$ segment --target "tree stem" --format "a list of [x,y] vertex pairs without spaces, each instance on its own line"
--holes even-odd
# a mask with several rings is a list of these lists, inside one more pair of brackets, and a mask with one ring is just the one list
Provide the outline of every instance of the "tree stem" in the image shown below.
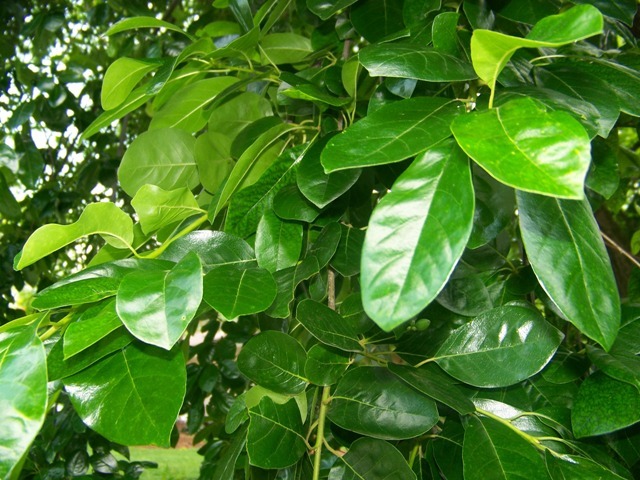
[[314,453],[314,461],[313,480],[319,480],[320,476],[321,460],[321,454],[324,441],[324,434],[327,406],[329,401],[330,389],[329,385],[322,388],[323,389],[318,418],[318,423]]
[[601,235],[607,244],[633,263],[636,267],[640,268],[640,263],[632,254],[628,252],[611,238],[603,232],[601,230]]

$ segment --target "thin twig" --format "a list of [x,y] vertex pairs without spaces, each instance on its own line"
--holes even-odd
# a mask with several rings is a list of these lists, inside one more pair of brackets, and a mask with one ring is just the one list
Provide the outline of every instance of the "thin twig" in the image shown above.
[[640,261],[636,258],[630,253],[628,252],[611,238],[603,232],[600,233],[607,244],[629,260],[637,267],[640,268]]

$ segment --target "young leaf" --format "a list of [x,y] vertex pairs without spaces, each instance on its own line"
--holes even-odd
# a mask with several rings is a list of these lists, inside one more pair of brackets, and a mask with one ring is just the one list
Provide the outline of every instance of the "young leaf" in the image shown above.
[[170,271],[151,271],[133,272],[125,277],[119,287],[116,299],[118,315],[128,330],[141,341],[170,350],[179,339],[196,313],[202,299],[203,292],[202,281],[202,268],[198,255],[192,252],[186,255]]
[[444,286],[462,253],[471,232],[474,210],[473,190],[468,160],[461,150],[452,142],[447,142],[429,150],[417,158],[396,181],[391,190],[376,207],[370,221],[363,248],[361,282],[365,311],[384,330],[389,331],[416,315],[430,303]]
[[327,172],[352,168],[399,162],[415,155],[433,146],[450,135],[450,123],[460,112],[459,103],[442,98],[416,97],[385,105],[331,139],[321,154],[321,162]]
[[586,335],[599,343],[608,351],[616,337],[620,323],[620,300],[610,261],[600,234],[599,228],[587,201],[566,201],[517,192],[521,232],[526,251],[534,271],[544,289],[565,317]]
[[590,139],[583,127],[566,112],[556,111],[548,112],[532,99],[528,97],[511,101],[495,109],[461,116],[452,123],[451,128],[456,139],[464,151],[494,178],[507,185],[526,191],[564,198],[580,199],[584,197],[584,182],[590,163]]
[[130,217],[113,203],[105,202],[101,203],[94,203],[87,205],[77,221],[68,225],[51,224],[40,227],[29,237],[22,250],[14,259],[14,269],[19,270],[30,265],[61,248],[83,237],[94,234],[100,234],[107,243],[118,248],[130,248],[133,238],[133,223]]
[[509,305],[491,310],[453,331],[436,354],[436,361],[440,367],[452,376],[470,385],[487,388],[513,385],[539,372],[549,361],[562,341],[563,334],[553,327],[534,310],[527,307]]
[[17,478],[19,467],[17,468],[43,424],[47,408],[47,373],[44,347],[32,326],[21,326],[0,333],[0,406],[0,425],[2,425],[0,437],[0,478]]
[[127,445],[156,445],[162,447],[170,447],[170,435],[182,404],[186,388],[186,372],[183,352],[178,347],[169,352],[149,346],[134,344],[104,359],[79,373],[64,380],[64,384],[73,405],[85,424],[111,441]]
[[134,88],[143,77],[148,73],[154,70],[160,66],[159,61],[145,59],[141,60],[124,57],[121,57],[114,61],[107,70],[104,76],[101,94],[101,102],[103,110],[110,110],[118,107],[127,99]]

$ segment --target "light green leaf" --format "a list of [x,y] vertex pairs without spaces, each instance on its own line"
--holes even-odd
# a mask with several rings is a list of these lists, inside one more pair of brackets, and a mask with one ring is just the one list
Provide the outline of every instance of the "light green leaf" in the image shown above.
[[271,104],[267,99],[253,92],[244,92],[219,106],[213,109],[209,117],[208,124],[208,131],[225,135],[233,139],[247,126],[251,123],[262,118],[273,115]]
[[119,316],[126,327],[134,336],[146,343],[170,350],[179,339],[196,313],[202,299],[203,292],[202,281],[202,266],[196,253],[192,252],[186,255],[170,271],[159,271],[133,272],[124,278],[118,290],[116,307]]
[[603,19],[601,13],[594,7],[587,5],[578,5],[560,14],[547,17],[538,22],[525,38],[514,37],[489,30],[478,29],[474,30],[471,42],[471,56],[474,67],[479,77],[489,85],[493,94],[498,77],[500,73],[516,51],[521,48],[532,48],[557,47],[584,39],[601,33],[603,28]]
[[264,331],[248,341],[241,350],[237,361],[238,367],[242,373],[257,384],[278,393],[295,395],[305,390],[307,381],[304,375],[304,367],[306,360],[306,353],[304,349],[293,337],[278,331]]
[[599,370],[590,376],[581,384],[571,412],[571,420],[574,436],[579,438],[604,434],[623,429],[640,421],[640,392],[637,388],[627,383],[611,378]]
[[464,151],[492,176],[503,183],[522,190],[565,198],[580,199],[584,197],[584,182],[590,163],[590,139],[581,124],[567,113],[562,111],[548,112],[535,101],[529,97],[510,101],[498,108],[482,112],[475,112],[457,118],[451,126],[454,136]]
[[264,36],[259,44],[266,61],[262,62],[266,64],[272,63],[276,65],[284,64],[297,63],[301,62],[310,54],[314,51],[312,47],[310,39],[307,37],[292,33],[272,33]]
[[225,135],[209,131],[199,136],[196,140],[194,155],[198,170],[200,181],[207,191],[214,193],[223,185],[224,181],[233,168],[235,163],[230,152],[231,144],[231,140]]
[[534,446],[508,427],[490,418],[479,418],[475,416],[470,416],[466,425],[463,446],[463,467],[465,480],[513,480],[526,478],[537,479],[549,478],[542,457]]
[[247,452],[250,464],[267,469],[286,468],[296,463],[304,454],[306,450],[306,445],[303,434],[303,427],[298,408],[296,403],[293,399],[282,405],[277,404],[270,397],[266,396],[261,399],[259,404],[249,410],[250,421],[247,440]]
[[72,322],[64,332],[63,345],[64,358],[66,359],[80,352],[93,345],[105,337],[118,328],[123,325],[117,314],[115,306],[117,302],[113,299],[93,305],[79,315],[76,321]]
[[347,453],[338,460],[331,469],[328,480],[361,480],[365,479],[386,480],[415,480],[416,476],[400,452],[393,446],[386,441],[370,438],[359,438],[352,444]]
[[323,343],[347,351],[359,352],[364,349],[359,342],[358,333],[352,324],[346,321],[336,312],[330,308],[320,303],[310,299],[305,299],[299,303],[296,312],[296,319],[315,337]]
[[222,76],[196,81],[185,86],[176,92],[162,108],[154,113],[148,130],[168,128],[177,128],[191,133],[202,129],[207,123],[208,119],[204,112],[205,107],[215,100],[218,94],[239,81],[236,77]]
[[230,320],[239,316],[258,313],[266,310],[272,304],[277,292],[277,286],[272,276],[267,270],[260,268],[252,268],[244,269],[234,265],[220,265],[211,269],[204,279],[204,289],[203,298],[210,306],[221,313],[225,318]]
[[156,445],[162,447],[170,447],[170,435],[182,405],[186,389],[186,372],[183,352],[179,347],[169,352],[153,347],[134,344],[104,359],[79,373],[64,380],[64,384],[73,405],[85,424],[111,441],[127,445]]
[[430,430],[438,422],[438,414],[435,402],[407,385],[385,368],[377,367],[358,367],[348,371],[339,382],[329,404],[328,415],[329,419],[341,427],[354,432],[380,439],[397,440],[416,437]]
[[452,376],[470,385],[487,388],[509,386],[531,377],[542,369],[551,359],[562,340],[563,336],[561,332],[553,327],[534,310],[523,306],[508,305],[491,310],[451,332],[436,354],[435,359],[439,366]]
[[158,61],[146,59],[142,60],[134,59],[125,57],[121,57],[114,61],[105,72],[101,92],[101,102],[103,110],[110,110],[118,107],[127,99],[136,85],[144,78],[146,74],[158,68],[160,64]]
[[417,158],[396,181],[390,191],[375,208],[368,227],[363,248],[361,281],[364,307],[368,315],[383,329],[389,331],[416,315],[430,303],[442,289],[463,252],[473,226],[474,198],[468,159],[453,142],[447,142],[429,150]]
[[272,273],[297,264],[302,249],[303,229],[300,223],[289,222],[283,221],[271,211],[266,211],[258,225],[256,233],[255,247],[258,264]]
[[149,234],[161,228],[190,217],[197,214],[202,214],[206,213],[204,210],[200,209],[195,198],[189,189],[185,188],[180,188],[167,191],[154,185],[147,184],[142,186],[136,193],[131,203],[137,214],[140,223],[145,234]]
[[430,48],[417,46],[412,43],[384,43],[365,47],[359,54],[359,58],[362,64],[368,71],[371,76],[376,76],[398,78],[408,78],[430,82],[441,82],[462,81],[476,79],[477,75],[470,64],[450,54]]
[[47,408],[47,372],[44,346],[37,335],[34,326],[24,326],[10,329],[0,333],[0,426],[0,478],[7,479],[17,477],[22,459],[28,450],[43,424]]
[[118,170],[118,179],[123,190],[129,195],[133,197],[141,187],[147,184],[152,184],[167,190],[183,187],[193,190],[199,183],[198,174],[194,157],[195,139],[188,133],[178,129],[168,129],[149,130],[136,138],[127,149]]
[[587,201],[567,201],[517,192],[521,233],[527,254],[535,273],[544,289],[565,317],[587,336],[598,342],[608,351],[616,337],[620,323],[620,301],[614,276],[608,255],[601,237],[599,228]]
[[113,203],[107,202],[88,204],[77,221],[68,225],[51,224],[40,227],[29,237],[22,250],[14,259],[14,269],[19,270],[30,265],[61,248],[83,237],[94,234],[102,236],[107,243],[118,248],[130,248],[133,238],[133,223],[130,217]]
[[413,156],[433,146],[450,135],[450,123],[460,112],[459,103],[440,98],[417,97],[385,105],[331,139],[321,154],[321,160],[326,172],[368,166],[398,162]]
[[140,28],[163,28],[181,33],[187,37],[192,38],[184,30],[171,23],[148,16],[139,16],[123,19],[111,27],[106,33],[108,36],[125,31]]

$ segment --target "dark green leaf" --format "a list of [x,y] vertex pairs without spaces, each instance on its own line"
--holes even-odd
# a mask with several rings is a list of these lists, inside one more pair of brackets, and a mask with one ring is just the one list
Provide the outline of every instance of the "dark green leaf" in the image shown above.
[[471,231],[474,207],[473,191],[468,159],[454,142],[447,142],[429,150],[415,160],[396,181],[390,191],[376,207],[369,223],[362,254],[362,282],[363,303],[368,315],[383,329],[389,331],[416,315],[432,301],[443,287],[463,252]]
[[608,469],[604,466],[590,459],[574,455],[563,455],[559,457],[555,456],[546,451],[545,457],[547,468],[552,480],[621,480],[625,479]]
[[115,300],[113,299],[107,301],[99,303],[90,307],[81,314],[76,321],[70,324],[65,331],[63,344],[64,358],[66,359],[80,352],[93,345],[106,336],[123,325],[117,314],[115,306]]
[[316,256],[320,268],[324,268],[334,256],[338,248],[342,232],[342,228],[340,224],[333,222],[326,225],[319,234],[309,249],[307,256]]
[[563,337],[562,333],[553,327],[534,310],[526,307],[512,305],[497,308],[479,316],[470,322],[452,332],[436,354],[436,361],[447,373],[468,384],[480,387],[502,387],[512,385],[532,376],[541,370],[548,363],[558,347]]
[[590,4],[598,8],[603,14],[619,20],[631,26],[637,10],[637,2],[634,0],[573,0],[573,3],[584,4]]
[[65,387],[76,410],[85,424],[111,441],[129,445],[147,445],[151,444],[163,447],[169,447],[170,435],[182,404],[185,393],[186,375],[183,351],[178,348],[168,352],[150,346],[132,345],[106,358],[77,374],[64,380]]
[[247,341],[238,357],[238,367],[243,374],[259,385],[278,393],[293,395],[300,393],[305,389],[307,381],[304,377],[304,367],[306,360],[306,353],[303,347],[292,337],[281,332],[273,331],[265,331]]
[[275,272],[274,277],[278,287],[278,292],[273,303],[266,312],[268,316],[276,318],[287,318],[291,313],[290,306],[294,299],[294,293],[298,285],[304,280],[306,280],[317,274],[320,270],[318,260],[311,255],[295,266],[291,267]]
[[608,350],[615,340],[620,322],[620,301],[608,254],[600,235],[600,231],[589,205],[586,201],[566,201],[518,192],[519,219],[525,249],[534,271],[544,289],[565,317],[587,336],[595,340]]
[[609,376],[617,380],[631,384],[640,390],[640,357],[629,353],[620,353],[612,351],[608,353],[591,345],[586,345],[587,351],[591,362]]
[[347,351],[360,352],[363,348],[359,342],[357,332],[352,323],[347,322],[336,312],[330,308],[318,302],[308,299],[306,299],[299,303],[296,312],[296,318],[312,335],[325,344]]
[[451,135],[450,126],[452,121],[460,112],[459,103],[444,99],[419,97],[400,101],[382,107],[337,135],[330,140],[321,155],[321,162],[327,172],[352,168],[399,162],[426,150]]
[[309,380],[311,384],[328,386],[337,383],[352,362],[348,355],[338,350],[327,347],[321,344],[316,344],[308,350],[305,366],[305,375]]
[[21,211],[20,204],[16,200],[7,183],[4,175],[0,172],[0,213],[4,218],[13,219],[19,219],[21,215]]
[[247,436],[245,429],[236,433],[232,438],[230,442],[218,461],[213,476],[217,480],[234,480],[236,463],[246,444]]
[[307,0],[306,3],[308,8],[315,14],[323,20],[326,20],[341,10],[356,2],[358,0],[334,0],[330,1],[324,0]]
[[362,249],[365,238],[365,232],[358,229],[345,226],[341,223],[341,236],[335,254],[331,260],[331,265],[337,272],[346,277],[355,275],[360,272],[360,261]]
[[350,14],[351,21],[356,30],[368,41],[373,43],[397,32],[404,29],[402,6],[403,2],[399,0],[360,0],[351,10]]
[[297,185],[293,184],[284,187],[277,192],[273,201],[273,210],[277,216],[283,219],[288,220],[310,223],[314,221],[320,213],[320,209],[306,198],[299,189]]
[[301,252],[302,246],[303,232],[302,225],[298,223],[282,221],[271,211],[267,211],[263,216],[258,225],[256,233],[256,240],[255,247],[258,264],[272,273],[297,264]]
[[331,398],[328,414],[330,420],[345,429],[376,438],[392,440],[411,438],[423,434],[433,427],[438,422],[438,414],[435,402],[412,389],[385,368],[377,367],[359,367],[348,371],[339,382]]

